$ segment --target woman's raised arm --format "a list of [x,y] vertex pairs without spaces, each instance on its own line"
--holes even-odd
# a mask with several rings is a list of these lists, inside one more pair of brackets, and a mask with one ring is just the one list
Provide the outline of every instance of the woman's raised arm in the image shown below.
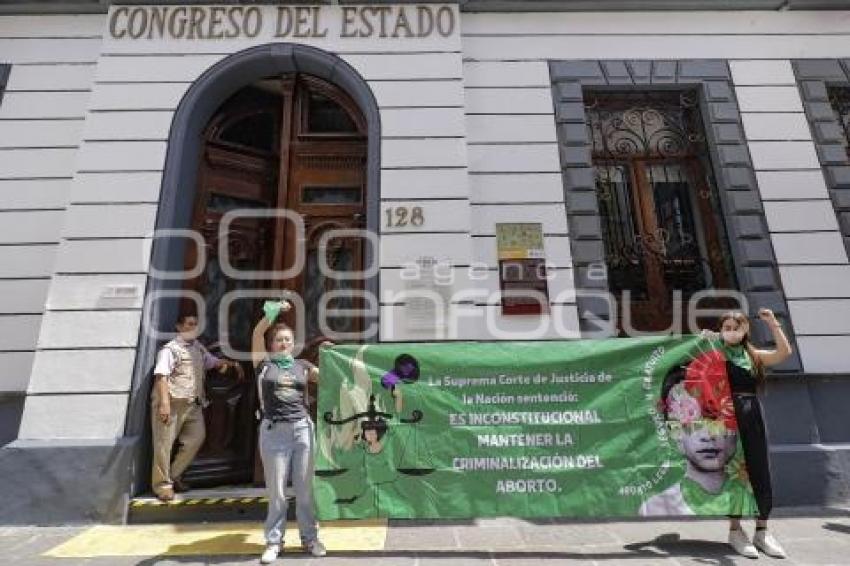
[[770,309],[763,308],[758,311],[759,318],[765,322],[771,330],[776,346],[776,350],[755,350],[764,366],[773,366],[781,363],[791,355],[792,351],[791,345],[783,331],[781,325],[776,318],[774,314]]
[[251,342],[252,346],[251,358],[254,369],[258,366],[266,356],[265,334],[279,314],[281,312],[286,312],[291,308],[291,304],[287,301],[283,300],[276,303],[268,300],[264,305],[264,316],[262,316],[253,329]]

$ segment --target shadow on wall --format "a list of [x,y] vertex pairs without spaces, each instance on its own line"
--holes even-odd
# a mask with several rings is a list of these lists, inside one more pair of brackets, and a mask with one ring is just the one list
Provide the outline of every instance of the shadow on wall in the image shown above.
[[25,398],[25,394],[11,393],[0,393],[0,446],[3,446],[16,439],[18,434],[21,421]]

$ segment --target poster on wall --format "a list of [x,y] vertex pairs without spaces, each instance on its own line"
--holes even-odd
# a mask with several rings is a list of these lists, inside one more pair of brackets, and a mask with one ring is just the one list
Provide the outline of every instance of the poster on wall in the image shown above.
[[499,516],[552,517],[758,514],[747,476],[730,394],[724,354],[702,338],[691,336],[540,342],[415,343],[336,346],[321,352],[315,490],[319,518],[466,518]]
[[506,315],[539,314],[548,312],[548,290],[544,250],[543,227],[541,223],[496,223],[496,238],[502,312]]

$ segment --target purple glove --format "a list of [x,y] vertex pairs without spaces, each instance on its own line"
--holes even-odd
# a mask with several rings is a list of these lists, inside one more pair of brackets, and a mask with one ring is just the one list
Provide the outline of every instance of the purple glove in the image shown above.
[[393,371],[389,371],[382,376],[381,381],[381,385],[386,389],[392,390],[399,384],[401,380],[397,374]]

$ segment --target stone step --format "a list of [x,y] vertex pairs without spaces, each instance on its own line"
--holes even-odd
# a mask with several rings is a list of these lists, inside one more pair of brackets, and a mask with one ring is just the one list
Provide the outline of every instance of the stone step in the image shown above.
[[[220,522],[247,520],[261,521],[265,518],[267,507],[266,489],[247,486],[233,486],[213,489],[195,489],[175,495],[175,499],[170,502],[163,502],[151,494],[135,497],[128,503],[127,524],[160,523]],[[294,505],[290,505],[290,514],[292,514]]]

